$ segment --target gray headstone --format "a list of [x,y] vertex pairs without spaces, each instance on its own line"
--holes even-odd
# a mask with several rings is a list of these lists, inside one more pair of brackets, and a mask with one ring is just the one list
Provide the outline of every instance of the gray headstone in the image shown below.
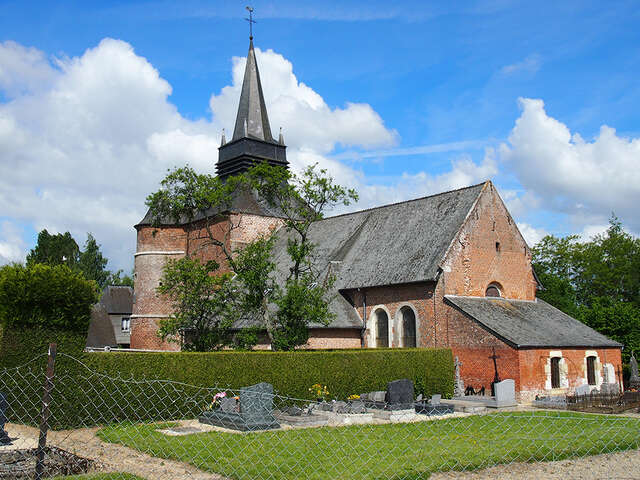
[[271,417],[273,409],[273,387],[271,384],[263,382],[252,386],[242,388],[240,391],[240,412],[246,415],[253,416],[260,416]]
[[465,396],[465,390],[464,383],[461,377],[460,367],[462,366],[462,362],[460,362],[458,357],[456,356],[454,361],[455,369],[454,397],[461,397]]
[[423,400],[423,396],[424,395],[420,394],[416,397],[416,402],[421,402]]
[[498,382],[494,384],[495,394],[495,401],[498,406],[508,406],[516,404],[515,395],[515,381],[512,379],[505,379],[504,381]]
[[295,406],[290,406],[285,408],[284,411],[287,415],[294,416],[302,416],[304,412],[304,410],[299,407],[294,405]]
[[356,400],[351,402],[351,413],[357,414],[361,414],[366,413],[366,409],[365,404],[362,400]]
[[413,407],[414,399],[414,386],[412,381],[408,379],[399,379],[388,383],[387,388],[387,392],[385,400],[389,409],[407,409]]
[[620,393],[620,389],[618,384],[616,383],[603,383],[601,386],[601,393],[603,394],[612,395],[616,395]]
[[433,406],[438,405],[440,405],[441,401],[441,394],[433,394],[429,403]]
[[369,395],[369,400],[376,402],[385,402],[386,395],[386,391],[374,391],[376,392],[371,392],[367,395]]
[[4,431],[7,419],[6,416],[6,411],[8,408],[8,403],[4,394],[0,392],[0,445],[11,445],[11,440],[8,435],[8,434],[5,430]]
[[342,401],[337,401],[333,403],[333,412],[336,413],[348,413],[348,405],[346,402]]
[[587,385],[581,385],[575,388],[575,395],[582,396],[590,394],[591,390],[591,386]]
[[222,412],[229,413],[237,413],[238,411],[238,404],[236,399],[234,398],[221,398],[220,401],[220,409]]

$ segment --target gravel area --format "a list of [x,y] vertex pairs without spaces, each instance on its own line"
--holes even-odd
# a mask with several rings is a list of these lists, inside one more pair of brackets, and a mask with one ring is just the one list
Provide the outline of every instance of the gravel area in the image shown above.
[[564,479],[579,480],[593,480],[610,479],[623,480],[640,480],[640,449],[627,451],[553,462],[525,463],[514,463],[471,472],[450,472],[433,474],[429,480],[448,480],[452,479],[471,480],[539,480],[543,479],[556,480]]
[[[82,457],[96,460],[99,465],[98,470],[102,472],[124,472],[139,476],[148,480],[227,480],[222,476],[201,471],[188,464],[149,456],[132,449],[119,445],[102,442],[95,434],[98,428],[89,428],[67,431],[51,431],[48,435],[48,445],[54,446]],[[27,448],[37,445],[38,430],[34,428],[15,424],[7,424],[6,429],[11,438],[17,438],[12,447],[16,449]]]

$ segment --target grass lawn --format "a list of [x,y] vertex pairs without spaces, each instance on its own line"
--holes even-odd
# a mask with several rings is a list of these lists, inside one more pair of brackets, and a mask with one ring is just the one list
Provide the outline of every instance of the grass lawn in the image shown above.
[[140,477],[133,475],[125,473],[108,473],[106,474],[92,474],[72,476],[56,477],[52,480],[145,480]]
[[640,420],[633,418],[558,412],[508,412],[408,424],[363,425],[235,434],[216,432],[170,437],[156,431],[170,424],[121,424],[104,428],[98,434],[103,440],[121,444],[158,457],[188,462],[202,470],[219,473],[235,479],[271,478],[276,479],[410,479],[427,478],[431,472],[446,470],[472,470],[500,463],[546,461],[640,448]]

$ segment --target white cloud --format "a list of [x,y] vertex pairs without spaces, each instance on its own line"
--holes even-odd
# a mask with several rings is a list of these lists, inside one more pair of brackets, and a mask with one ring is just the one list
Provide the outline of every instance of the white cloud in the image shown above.
[[549,232],[542,228],[536,228],[527,223],[522,223],[518,222],[517,225],[519,230],[529,246],[532,247],[536,244],[545,236],[549,234]]
[[500,73],[506,76],[512,75],[517,73],[524,72],[532,74],[537,72],[540,68],[542,63],[541,58],[538,54],[531,54],[521,61],[513,64],[507,65],[501,68]]
[[16,225],[9,221],[5,220],[0,225],[0,265],[2,265],[13,262],[22,262],[25,258],[25,245],[21,235],[21,230]]
[[500,146],[500,158],[516,175],[519,181],[532,197],[537,198],[542,207],[569,215],[571,220],[580,228],[584,227],[586,218],[592,224],[604,224],[612,211],[637,232],[640,228],[640,218],[636,213],[636,207],[640,202],[640,139],[618,137],[614,128],[602,126],[598,135],[591,141],[586,141],[577,133],[572,133],[566,125],[547,115],[542,100],[521,98],[520,103],[522,112],[509,136],[509,143]]

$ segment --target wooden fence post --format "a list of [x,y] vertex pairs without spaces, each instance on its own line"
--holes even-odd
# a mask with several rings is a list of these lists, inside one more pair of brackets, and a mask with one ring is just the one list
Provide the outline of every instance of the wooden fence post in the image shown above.
[[44,461],[50,410],[50,404],[51,392],[53,388],[54,371],[56,354],[56,343],[50,343],[48,353],[48,361],[46,374],[43,391],[39,441],[38,445],[35,475],[35,480],[41,480],[44,472]]

